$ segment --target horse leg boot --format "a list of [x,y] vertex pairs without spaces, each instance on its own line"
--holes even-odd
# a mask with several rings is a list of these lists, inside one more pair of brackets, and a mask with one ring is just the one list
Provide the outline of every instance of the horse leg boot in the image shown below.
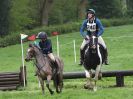
[[108,60],[108,52],[106,47],[105,52],[105,65],[109,65]]
[[80,61],[79,65],[83,65],[84,59],[84,50],[81,50],[80,48]]
[[91,70],[87,71],[89,70],[85,70],[85,74],[87,79],[87,82],[84,86],[85,89],[91,89],[91,84],[92,86],[91,79],[92,75]]

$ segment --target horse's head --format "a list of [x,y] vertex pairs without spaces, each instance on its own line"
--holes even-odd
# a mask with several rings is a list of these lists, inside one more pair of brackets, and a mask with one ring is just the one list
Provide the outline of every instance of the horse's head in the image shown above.
[[26,56],[25,61],[29,61],[33,59],[31,58],[33,58],[35,54],[34,45],[33,44],[29,44],[29,48],[28,48]]
[[98,42],[98,38],[94,35],[93,35],[91,36],[90,37],[89,48],[92,49],[93,53],[96,52]]

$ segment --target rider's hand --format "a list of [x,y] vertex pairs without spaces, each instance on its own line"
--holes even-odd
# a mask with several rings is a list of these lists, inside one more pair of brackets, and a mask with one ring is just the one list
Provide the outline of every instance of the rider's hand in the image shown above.
[[49,54],[50,54],[50,51],[46,52]]
[[89,36],[87,35],[85,38],[85,40],[89,40]]

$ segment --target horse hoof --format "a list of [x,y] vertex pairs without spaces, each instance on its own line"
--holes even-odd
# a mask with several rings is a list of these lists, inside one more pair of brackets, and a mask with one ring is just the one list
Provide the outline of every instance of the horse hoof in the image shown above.
[[85,83],[84,85],[84,89],[88,89],[88,87]]
[[60,91],[56,91],[58,94],[62,92]]
[[92,86],[88,84],[84,84],[84,88],[87,89],[92,89]]

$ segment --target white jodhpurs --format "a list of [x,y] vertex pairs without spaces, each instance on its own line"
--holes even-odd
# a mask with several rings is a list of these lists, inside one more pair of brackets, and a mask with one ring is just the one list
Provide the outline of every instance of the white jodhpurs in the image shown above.
[[[106,49],[106,45],[102,37],[100,35],[98,38],[98,43],[100,43],[104,48],[105,49]],[[90,40],[89,39],[87,40],[84,39],[81,45],[80,49],[83,50],[86,44],[88,44]]]
[[55,62],[55,58],[53,54],[54,53],[49,53],[48,56],[51,60]]

